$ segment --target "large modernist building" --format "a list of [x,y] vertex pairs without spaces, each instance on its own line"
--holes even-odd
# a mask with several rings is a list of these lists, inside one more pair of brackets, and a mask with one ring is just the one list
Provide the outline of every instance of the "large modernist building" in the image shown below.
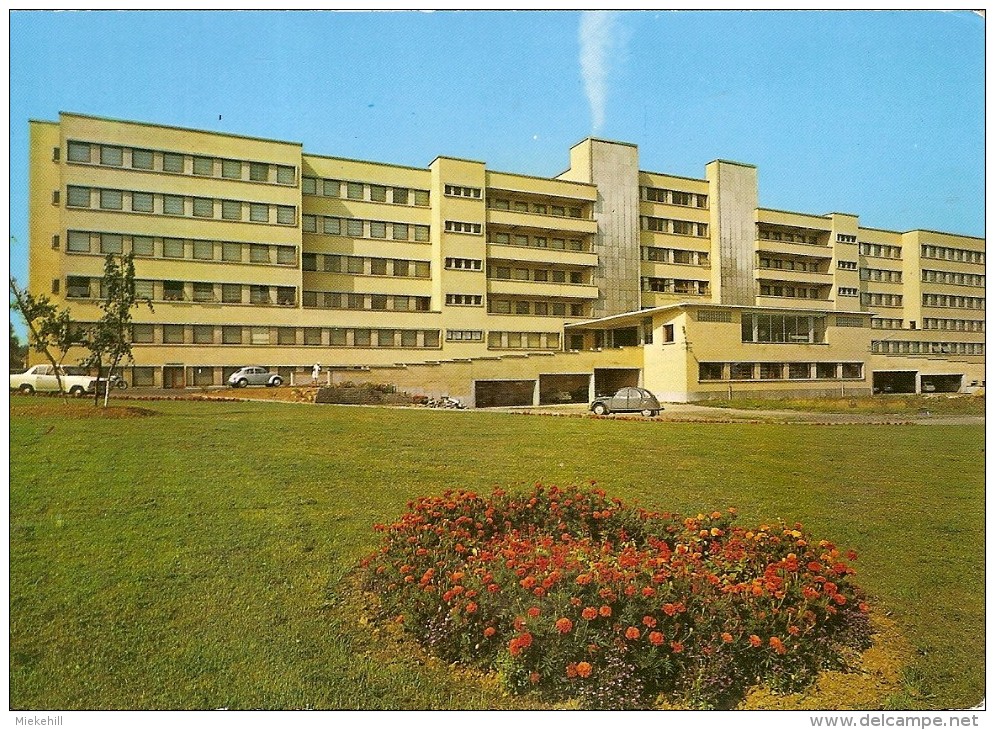
[[125,375],[136,386],[176,387],[221,385],[238,366],[258,363],[302,380],[316,361],[335,379],[391,381],[409,390],[464,397],[478,404],[584,400],[593,392],[639,382],[669,400],[691,400],[718,395],[960,391],[984,385],[984,239],[925,230],[900,232],[864,227],[852,213],[810,214],[758,208],[756,167],[716,159],[698,180],[641,170],[636,145],[589,138],[572,147],[566,172],[547,178],[491,170],[482,162],[439,156],[424,169],[305,153],[297,143],[61,113],[58,121],[31,121],[30,180],[30,289],[67,306],[81,324],[97,318],[105,254],[133,252],[138,286],[155,308],[135,311],[133,363]]

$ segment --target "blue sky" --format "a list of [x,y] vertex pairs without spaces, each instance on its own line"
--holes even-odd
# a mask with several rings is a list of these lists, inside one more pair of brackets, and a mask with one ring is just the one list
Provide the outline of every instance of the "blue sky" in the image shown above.
[[26,280],[28,119],[56,119],[60,110],[297,141],[311,152],[424,167],[439,154],[483,160],[493,169],[553,177],[567,167],[569,146],[589,135],[638,143],[642,169],[703,178],[705,163],[720,157],[758,165],[761,206],[814,213],[857,212],[864,226],[901,230],[925,228],[984,236],[984,19],[967,12],[638,11],[589,16],[576,12],[69,12],[23,11],[10,13],[10,161],[11,271]]

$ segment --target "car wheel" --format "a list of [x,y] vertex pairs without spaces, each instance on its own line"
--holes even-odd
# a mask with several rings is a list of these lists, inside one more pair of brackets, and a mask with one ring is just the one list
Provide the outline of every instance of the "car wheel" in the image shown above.
[[122,379],[117,382],[117,388],[124,390],[125,390],[129,387],[127,382]]
[[247,387],[248,383],[247,379],[243,378],[240,378],[236,383],[236,387],[241,388]]
[[650,409],[645,409],[641,411],[641,413],[644,417],[652,417],[656,416],[658,412],[654,410]]
[[608,415],[610,412],[608,408],[602,403],[597,403],[592,407],[592,411],[599,416]]
[[283,383],[282,378],[278,377],[274,378],[273,378],[270,384],[274,387],[278,387],[282,385]]
[[34,387],[27,383],[23,383],[18,389],[22,394],[29,395],[34,393]]
[[72,387],[69,391],[69,395],[75,397],[81,397],[85,394],[85,389],[81,386],[77,385]]

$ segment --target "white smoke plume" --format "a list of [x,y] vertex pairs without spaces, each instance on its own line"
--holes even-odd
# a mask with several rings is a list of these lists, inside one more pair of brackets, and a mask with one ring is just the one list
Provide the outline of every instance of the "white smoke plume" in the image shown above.
[[602,11],[586,11],[581,14],[579,29],[580,61],[582,77],[591,112],[594,131],[598,132],[604,124],[607,98],[607,88],[610,54],[615,44],[616,19],[614,13]]

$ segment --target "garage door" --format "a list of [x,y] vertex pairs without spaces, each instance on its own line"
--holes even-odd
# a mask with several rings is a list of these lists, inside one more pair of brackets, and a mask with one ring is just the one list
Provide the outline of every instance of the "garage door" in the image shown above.
[[523,406],[532,405],[535,386],[535,380],[519,380],[483,381],[474,381],[475,404],[477,408],[504,406]]
[[540,375],[540,404],[587,403],[589,396],[589,388],[591,376],[587,374],[551,374],[547,375]]

